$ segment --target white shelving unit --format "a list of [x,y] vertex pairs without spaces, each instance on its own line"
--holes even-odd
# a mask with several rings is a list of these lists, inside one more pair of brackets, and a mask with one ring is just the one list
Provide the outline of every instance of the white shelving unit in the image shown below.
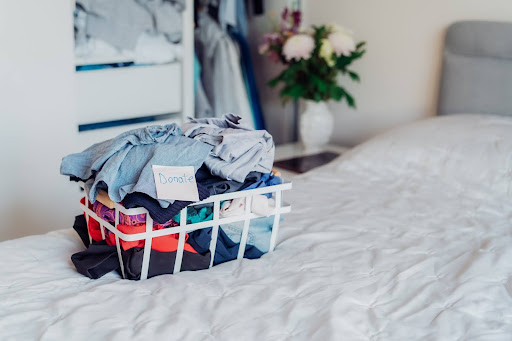
[[[123,131],[153,124],[181,123],[186,117],[194,115],[194,91],[193,87],[194,49],[194,0],[186,0],[186,6],[183,12],[182,57],[173,63],[113,68],[75,72],[76,106],[76,118],[77,130],[79,125],[134,119],[155,116],[164,118],[154,121],[85,131],[78,133],[78,144],[81,149],[95,143],[113,137]],[[100,60],[97,64],[125,63],[130,61],[124,56],[118,59]],[[75,65],[83,65],[85,61],[75,57]],[[92,64],[89,59],[86,64]]]

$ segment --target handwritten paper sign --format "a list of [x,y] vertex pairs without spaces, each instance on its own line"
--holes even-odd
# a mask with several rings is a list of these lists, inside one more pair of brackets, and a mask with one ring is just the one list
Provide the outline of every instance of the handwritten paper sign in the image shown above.
[[190,166],[181,167],[169,166],[161,166],[153,165],[152,168],[156,187],[157,199],[191,201],[195,202],[199,201],[199,196],[195,176],[194,167]]

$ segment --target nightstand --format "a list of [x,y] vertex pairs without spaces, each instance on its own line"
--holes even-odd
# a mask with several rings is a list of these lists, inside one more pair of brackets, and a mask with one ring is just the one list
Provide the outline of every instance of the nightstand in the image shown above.
[[276,146],[274,168],[275,169],[281,172],[284,178],[291,178],[297,175],[326,164],[338,157],[350,148],[333,145],[327,145],[323,150],[309,153],[305,151],[300,143],[291,143]]

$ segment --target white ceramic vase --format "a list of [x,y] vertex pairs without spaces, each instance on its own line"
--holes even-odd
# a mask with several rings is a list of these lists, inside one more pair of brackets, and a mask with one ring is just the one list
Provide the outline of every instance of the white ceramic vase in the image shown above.
[[306,103],[306,110],[301,114],[299,122],[299,132],[300,140],[306,152],[315,152],[322,151],[323,147],[325,147],[329,141],[333,131],[333,125],[334,123],[333,116],[325,102],[318,102],[307,100]]

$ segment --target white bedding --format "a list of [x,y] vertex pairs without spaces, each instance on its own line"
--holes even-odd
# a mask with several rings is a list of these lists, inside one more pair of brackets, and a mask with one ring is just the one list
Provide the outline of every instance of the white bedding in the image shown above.
[[0,340],[152,340],[156,338],[170,340],[418,340],[510,340],[512,335],[512,205],[510,183],[512,176],[512,119],[491,117],[457,115],[428,120],[366,143],[333,163],[296,179],[292,193],[284,199],[293,203],[293,211],[282,224],[278,246],[273,254],[264,255],[261,259],[229,262],[209,270],[162,276],[139,282],[122,280],[114,273],[97,280],[89,280],[76,272],[68,257],[84,247],[71,229],[0,243]]

